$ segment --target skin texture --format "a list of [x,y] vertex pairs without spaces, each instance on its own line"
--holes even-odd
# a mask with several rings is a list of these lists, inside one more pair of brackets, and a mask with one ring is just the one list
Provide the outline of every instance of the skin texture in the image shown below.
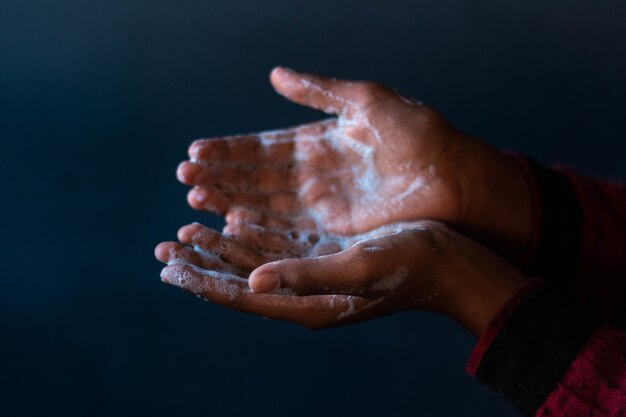
[[325,328],[353,323],[408,309],[428,310],[447,315],[477,335],[481,333],[492,316],[524,280],[509,264],[480,245],[456,233],[443,224],[429,221],[387,225],[364,234],[347,237],[313,232],[295,236],[287,231],[244,222],[228,226],[226,235],[196,223],[179,229],[179,242],[164,242],[156,247],[156,258],[167,264],[161,275],[163,281],[190,291],[200,297],[236,310],[293,322],[314,329]]
[[177,177],[192,188],[187,197],[191,207],[226,215],[227,225],[221,233],[196,223],[179,229],[178,242],[162,242],[155,250],[156,259],[168,264],[161,273],[162,281],[185,289],[202,298],[241,311],[293,322],[314,329],[349,324],[408,309],[427,310],[447,315],[478,336],[495,313],[525,279],[501,257],[440,222],[466,232],[514,260],[521,256],[529,239],[531,220],[528,186],[518,164],[485,144],[452,128],[437,112],[375,83],[338,80],[276,68],[270,78],[276,91],[290,100],[337,116],[317,122],[283,130],[195,141],[189,149],[190,159],[179,166]]
[[494,248],[512,260],[521,259],[531,235],[531,213],[528,187],[521,171],[515,162],[480,141],[455,130],[433,109],[403,97],[388,88],[369,82],[339,80],[277,68],[272,71],[270,79],[277,92],[293,102],[323,111],[336,117],[288,129],[196,141],[189,148],[190,159],[179,166],[177,174],[180,181],[193,187],[188,196],[189,205],[197,209],[226,214],[237,208],[246,208],[265,215],[271,222],[281,219],[303,232],[314,227],[323,232],[348,236],[368,231],[393,222],[432,219],[445,222]]

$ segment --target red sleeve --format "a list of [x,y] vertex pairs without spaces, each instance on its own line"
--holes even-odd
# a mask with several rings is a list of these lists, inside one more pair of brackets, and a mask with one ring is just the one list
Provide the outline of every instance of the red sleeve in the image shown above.
[[604,321],[611,324],[622,325],[626,323],[626,238],[626,184],[618,181],[593,179],[581,176],[562,166],[557,166],[551,169],[540,165],[527,158],[514,156],[521,165],[527,177],[531,190],[533,213],[533,232],[532,247],[522,268],[531,276],[541,276],[555,286],[574,298]]
[[467,363],[467,371],[504,396],[525,415],[543,417],[626,417],[626,334],[610,326],[598,327],[588,319],[588,315],[573,305],[571,301],[560,296],[559,292],[538,278],[525,283],[492,320],[488,327],[477,343]]
[[612,323],[622,324],[626,323],[626,184],[620,182],[585,178],[563,168],[557,169],[566,176],[572,185],[580,203],[585,219],[582,231],[580,250],[571,286],[571,292],[584,301],[590,307]]
[[607,326],[596,331],[569,367],[561,380],[537,412],[536,416],[603,417],[626,417],[626,336],[623,332]]

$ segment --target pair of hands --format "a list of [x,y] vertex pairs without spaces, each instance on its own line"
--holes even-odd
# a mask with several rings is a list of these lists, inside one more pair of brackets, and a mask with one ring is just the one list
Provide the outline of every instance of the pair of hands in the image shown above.
[[227,225],[221,233],[198,224],[185,226],[178,233],[179,242],[165,242],[156,247],[156,257],[167,264],[161,275],[164,281],[190,290],[203,298],[243,311],[291,321],[313,328],[351,323],[412,307],[445,313],[477,334],[522,279],[519,274],[497,255],[437,222],[416,220],[431,219],[447,223],[498,249],[511,259],[519,257],[530,237],[530,207],[527,186],[519,168],[513,161],[479,141],[455,130],[436,112],[377,84],[330,79],[276,68],[270,76],[275,90],[290,100],[338,116],[285,130],[196,141],[189,147],[190,160],[179,165],[178,180],[193,187],[187,198],[192,207],[226,215]]

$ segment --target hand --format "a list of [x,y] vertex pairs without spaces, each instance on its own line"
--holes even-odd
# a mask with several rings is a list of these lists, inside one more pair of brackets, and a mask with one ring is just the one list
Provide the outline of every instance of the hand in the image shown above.
[[[178,235],[181,244],[166,241],[156,248],[156,258],[168,264],[161,273],[163,281],[186,289],[205,299],[242,311],[293,322],[312,328],[321,328],[353,323],[407,309],[430,310],[450,316],[475,334],[481,333],[489,320],[523,280],[519,273],[504,261],[481,246],[453,232],[444,225],[433,222],[415,222],[385,226],[369,233],[348,238],[310,232],[295,236],[286,231],[245,223],[229,226],[229,236],[196,224],[182,227]],[[290,259],[281,259],[286,255],[298,257]]]
[[499,249],[512,258],[520,256],[530,238],[531,219],[528,187],[520,169],[514,161],[481,142],[454,129],[435,111],[374,83],[345,81],[298,73],[277,67],[272,73],[271,81],[276,91],[294,102],[324,111],[337,117],[285,130],[197,141],[189,149],[190,160],[179,165],[178,176],[183,183],[193,186],[187,199],[192,207],[224,214],[239,206],[262,213],[267,219],[282,219],[304,230],[311,227],[330,233],[346,235],[361,233],[392,222],[425,219],[444,221]]

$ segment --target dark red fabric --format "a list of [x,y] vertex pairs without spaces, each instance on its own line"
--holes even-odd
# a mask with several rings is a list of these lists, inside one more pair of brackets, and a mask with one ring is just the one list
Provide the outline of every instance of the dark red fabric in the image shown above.
[[570,294],[606,323],[621,326],[626,325],[626,184],[617,181],[601,180],[582,177],[563,167],[556,169],[567,176],[574,188],[586,218],[583,230],[580,253],[577,262],[576,272],[569,289]]
[[571,364],[566,373],[555,389],[537,412],[535,416],[604,417],[626,417],[626,333],[611,327],[606,326],[597,330],[575,360]]
[[522,300],[536,288],[544,282],[540,279],[532,279],[523,283],[513,296],[509,299],[496,315],[492,318],[488,326],[477,342],[466,364],[466,371],[472,375],[475,375],[483,357],[510,316],[517,308]]
[[[575,275],[571,281],[567,291],[585,311],[606,323],[619,326],[626,324],[626,184],[616,181],[599,180],[582,177],[563,167],[554,168],[567,177],[572,185],[585,216],[579,257],[571,261],[576,263]],[[536,416],[581,417],[626,417],[626,334],[616,328],[606,325],[595,332],[571,364],[563,377],[538,411]],[[474,374],[496,336],[522,299],[535,289],[542,280],[531,280],[520,288],[495,317],[477,343],[467,363],[467,372]],[[529,181],[533,210],[533,239],[524,265],[529,264],[537,250],[541,234],[542,208],[538,182],[524,158],[517,155],[512,155],[522,167]]]
[[526,158],[520,154],[509,151],[503,152],[513,159],[520,167],[527,180],[529,188],[531,202],[532,220],[531,238],[526,252],[523,256],[518,266],[522,271],[527,270],[530,265],[533,261],[540,244],[541,234],[541,227],[543,219],[543,211],[540,188],[539,184]]

